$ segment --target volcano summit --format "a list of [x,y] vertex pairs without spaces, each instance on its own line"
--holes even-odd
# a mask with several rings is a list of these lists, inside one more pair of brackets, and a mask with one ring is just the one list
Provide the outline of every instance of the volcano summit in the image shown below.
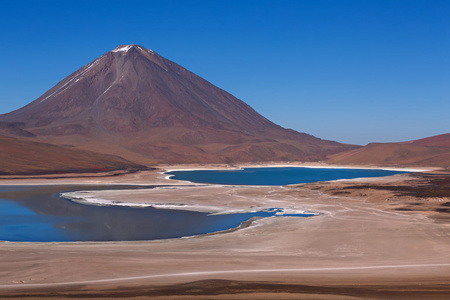
[[283,128],[266,119],[242,101],[182,67],[139,45],[122,45],[98,58],[67,77],[36,100],[21,109],[0,116],[0,128],[4,134],[22,137],[36,141],[73,146],[77,148],[122,156],[127,159],[141,163],[216,163],[274,161],[311,161],[322,160],[327,155],[356,148],[352,146],[319,139],[310,135]]

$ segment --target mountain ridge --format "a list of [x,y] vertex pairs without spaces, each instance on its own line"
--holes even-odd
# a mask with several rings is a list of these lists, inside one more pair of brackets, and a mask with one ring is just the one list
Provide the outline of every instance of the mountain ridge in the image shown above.
[[83,149],[117,155],[141,163],[157,162],[166,163],[285,161],[315,161],[324,159],[327,155],[359,147],[320,139],[308,134],[282,128],[259,114],[246,103],[175,63],[144,47],[132,44],[119,46],[72,73],[34,101],[20,109],[0,116],[0,124],[4,124],[2,133],[21,134],[35,140],[56,144],[68,144]]
[[394,143],[370,143],[364,147],[335,154],[329,156],[327,162],[332,164],[355,165],[390,166],[400,166],[445,167],[450,167],[450,133],[411,141]]

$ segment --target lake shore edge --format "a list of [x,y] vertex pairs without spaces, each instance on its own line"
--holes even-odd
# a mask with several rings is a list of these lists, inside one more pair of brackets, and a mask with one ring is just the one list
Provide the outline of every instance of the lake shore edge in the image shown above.
[[[273,292],[288,299],[308,298],[343,299],[371,294],[375,299],[383,299],[406,290],[409,297],[433,295],[442,300],[450,291],[450,250],[448,246],[450,232],[447,223],[435,222],[437,216],[445,216],[445,212],[434,211],[450,200],[446,197],[425,198],[412,195],[398,195],[397,190],[427,186],[432,178],[447,178],[444,172],[425,170],[429,172],[361,180],[319,183],[285,187],[210,187],[205,186],[187,187],[185,183],[167,181],[161,173],[162,169],[115,176],[47,179],[40,178],[0,180],[1,185],[42,184],[79,184],[168,185],[178,188],[154,192],[165,204],[173,197],[184,196],[183,202],[215,206],[260,208],[281,206],[306,209],[324,213],[313,218],[259,219],[247,227],[231,232],[181,239],[138,242],[26,243],[2,242],[0,256],[6,271],[0,271],[0,294],[3,298],[24,296],[45,299],[72,295],[95,299],[107,295],[120,295],[121,291],[136,290],[136,296],[152,295],[158,299],[184,299],[189,286],[199,287],[202,291],[188,298],[246,299],[258,299]],[[75,291],[71,282],[84,285],[83,291]],[[132,197],[139,202],[146,197],[143,192]],[[243,287],[242,289],[226,287],[228,283]],[[404,265],[412,265],[406,274],[403,270]],[[184,189],[193,188],[191,197]],[[310,286],[310,297],[303,287]],[[245,269],[254,269],[254,273],[244,273]],[[280,270],[294,268],[289,274]],[[121,277],[121,289],[115,287]],[[369,268],[384,265],[390,268]],[[171,166],[172,169],[187,166]],[[245,287],[253,287],[250,293]],[[256,272],[263,269],[271,272]],[[384,186],[394,190],[383,190]],[[256,286],[259,281],[265,285]],[[341,292],[347,288],[348,294]],[[181,272],[187,275],[176,276]]]

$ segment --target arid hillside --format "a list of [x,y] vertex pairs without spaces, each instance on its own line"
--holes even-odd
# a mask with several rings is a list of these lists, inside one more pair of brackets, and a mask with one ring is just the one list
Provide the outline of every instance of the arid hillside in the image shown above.
[[446,134],[438,135],[422,139],[412,141],[408,142],[405,142],[405,144],[420,145],[425,146],[446,147],[450,147],[450,132]]
[[371,143],[362,148],[335,154],[328,157],[328,162],[334,164],[363,165],[390,166],[425,166],[450,167],[450,134],[435,136],[414,141],[397,143]]
[[65,173],[96,172],[130,169],[142,169],[144,167],[116,156],[100,154],[94,152],[52,145],[43,143],[27,141],[22,139],[0,136],[0,175],[33,175],[42,174]]

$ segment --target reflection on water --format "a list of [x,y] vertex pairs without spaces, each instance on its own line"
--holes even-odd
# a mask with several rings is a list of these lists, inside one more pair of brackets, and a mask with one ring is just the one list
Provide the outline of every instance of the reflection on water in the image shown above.
[[[5,239],[9,241],[41,241],[41,237],[44,237],[49,240],[70,241],[63,232],[54,225],[63,220],[56,217],[46,216],[40,215],[14,201],[10,201],[0,200],[0,239]],[[29,233],[36,232],[33,234]]]
[[[274,216],[277,210],[262,212],[220,215],[210,215],[201,212],[147,208],[138,208],[115,206],[93,206],[76,203],[58,196],[61,192],[81,190],[151,188],[155,187],[129,186],[24,186],[7,187],[1,186],[0,191],[0,240],[13,241],[47,242],[54,241],[113,241],[166,239],[205,234],[237,227],[243,222],[253,217],[267,217]],[[294,216],[310,216],[298,214]]]

